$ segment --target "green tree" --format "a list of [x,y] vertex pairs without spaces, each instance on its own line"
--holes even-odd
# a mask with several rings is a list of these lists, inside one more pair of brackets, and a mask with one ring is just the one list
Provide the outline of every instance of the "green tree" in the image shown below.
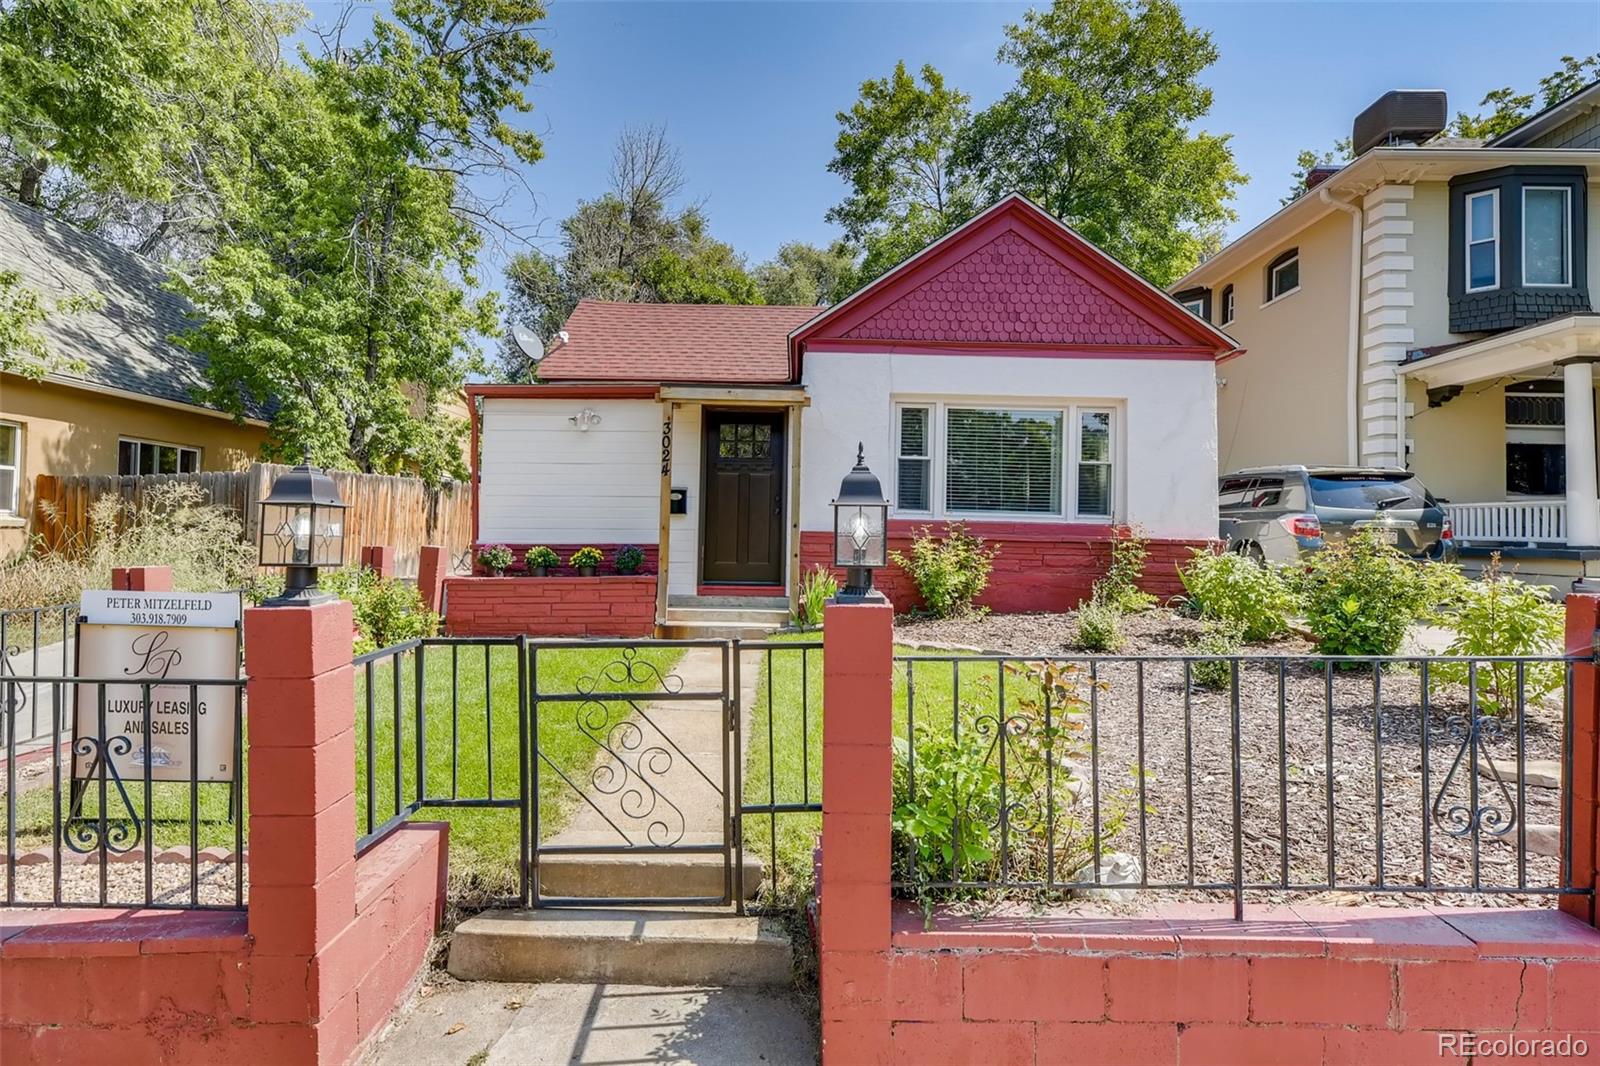
[[0,371],[38,380],[52,373],[82,371],[82,363],[53,350],[37,327],[53,315],[70,315],[99,306],[102,301],[98,294],[79,294],[50,299],[22,282],[20,274],[14,271],[0,271]]
[[[1501,87],[1487,93],[1479,104],[1480,111],[1476,114],[1458,113],[1449,131],[1454,137],[1492,139],[1511,130],[1531,116],[1536,96],[1535,92],[1519,93],[1510,87]],[[1566,54],[1560,58],[1560,67],[1539,81],[1537,97],[1540,109],[1548,107],[1600,77],[1600,52],[1581,58]]]
[[781,246],[774,258],[755,267],[753,275],[765,303],[777,305],[819,305],[836,303],[850,294],[856,286],[856,251],[847,241],[837,240],[825,248],[803,242],[788,242]]
[[1287,205],[1305,193],[1308,178],[1312,170],[1325,166],[1340,165],[1353,158],[1351,138],[1346,137],[1336,141],[1333,148],[1319,153],[1311,149],[1303,149],[1297,154],[1296,169],[1291,176],[1291,189],[1288,195],[1280,199],[1280,204]]

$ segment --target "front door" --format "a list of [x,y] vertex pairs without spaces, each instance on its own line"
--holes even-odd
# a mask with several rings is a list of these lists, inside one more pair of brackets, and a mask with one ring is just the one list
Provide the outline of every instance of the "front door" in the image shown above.
[[781,413],[712,411],[705,415],[702,547],[702,582],[781,585],[783,572],[784,456],[784,418]]

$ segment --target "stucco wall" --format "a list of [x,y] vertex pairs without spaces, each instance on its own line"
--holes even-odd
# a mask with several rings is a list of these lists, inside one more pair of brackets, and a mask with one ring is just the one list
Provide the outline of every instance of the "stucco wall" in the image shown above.
[[0,518],[0,559],[23,548],[28,540],[25,524],[33,512],[33,479],[41,474],[116,474],[120,436],[200,448],[202,470],[240,469],[256,459],[266,434],[264,427],[236,424],[226,417],[127,399],[46,382],[34,382],[9,374],[0,381],[0,420],[23,424],[18,519]]
[[1460,395],[1437,408],[1428,408],[1426,387],[1419,381],[1408,381],[1407,397],[1415,410],[1406,428],[1415,445],[1409,464],[1433,493],[1456,503],[1491,501],[1505,499],[1505,424],[1504,389],[1497,384],[1468,386]]
[[831,502],[842,478],[854,464],[858,440],[865,445],[868,462],[890,488],[894,464],[892,414],[895,400],[954,399],[995,406],[1081,402],[1115,407],[1120,461],[1115,472],[1118,523],[1139,525],[1156,538],[1210,538],[1217,534],[1215,366],[1209,361],[832,353],[807,353],[803,377],[813,403],[803,414],[801,526],[806,531],[832,528]]
[[[483,403],[478,542],[559,543],[655,543],[659,532],[661,409],[654,400],[544,399],[486,398]],[[569,419],[584,409],[593,410],[601,420],[587,431],[579,431]]]

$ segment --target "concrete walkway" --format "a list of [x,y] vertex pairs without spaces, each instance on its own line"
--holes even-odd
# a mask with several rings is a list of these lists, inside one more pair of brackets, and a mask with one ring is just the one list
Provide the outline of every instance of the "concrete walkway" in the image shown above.
[[813,1066],[818,1056],[815,1033],[802,1000],[790,993],[718,988],[663,988],[632,985],[453,983],[420,990],[366,1060],[366,1066],[550,1066],[680,1063],[702,1066],[745,1066],[760,1063],[776,1066]]

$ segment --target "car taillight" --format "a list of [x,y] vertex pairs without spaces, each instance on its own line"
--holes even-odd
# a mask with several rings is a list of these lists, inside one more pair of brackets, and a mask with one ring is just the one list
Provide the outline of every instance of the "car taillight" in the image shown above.
[[1448,541],[1453,539],[1453,526],[1450,518],[1448,516],[1443,519],[1440,537],[1441,540]]
[[1310,538],[1314,539],[1322,537],[1322,528],[1319,519],[1314,515],[1308,514],[1281,517],[1278,521],[1287,532],[1298,538]]

